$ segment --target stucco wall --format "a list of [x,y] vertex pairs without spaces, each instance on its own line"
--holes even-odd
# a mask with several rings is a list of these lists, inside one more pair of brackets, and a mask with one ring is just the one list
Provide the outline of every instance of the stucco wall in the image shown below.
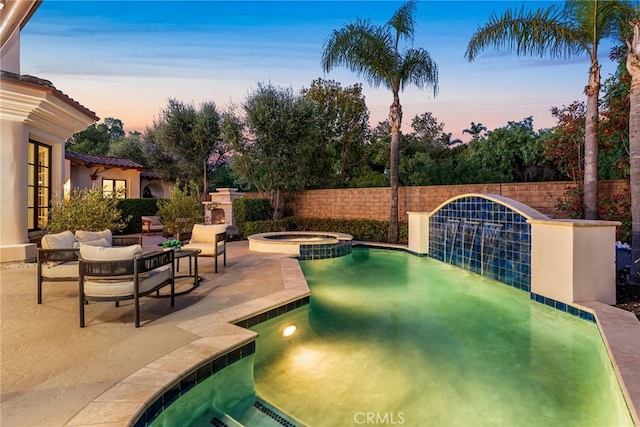
[[[567,188],[573,186],[573,182],[542,182],[536,183],[485,184],[465,185],[404,187],[399,189],[399,212],[401,221],[407,221],[407,212],[431,211],[450,198],[461,194],[472,193],[485,193],[501,195],[518,201],[554,218],[567,218],[567,214],[557,211],[555,205]],[[382,220],[388,220],[390,209],[389,205],[390,195],[388,187],[376,188],[312,190],[299,193],[289,207],[294,215],[305,217],[332,218],[356,218]],[[627,185],[626,181],[600,181],[600,195],[609,196],[622,191]],[[261,197],[260,193],[246,193],[246,197]]]

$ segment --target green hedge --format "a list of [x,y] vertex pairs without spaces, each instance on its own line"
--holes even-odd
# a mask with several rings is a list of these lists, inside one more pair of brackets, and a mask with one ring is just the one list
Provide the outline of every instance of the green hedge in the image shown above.
[[[283,231],[315,231],[338,232],[352,235],[355,240],[371,242],[387,242],[389,222],[364,219],[340,219],[288,217],[278,220],[256,221],[249,221],[244,224],[243,228],[247,236],[253,234]],[[400,243],[408,243],[408,224],[405,222],[400,222]]]
[[151,198],[143,198],[139,199],[123,199],[118,202],[118,207],[122,212],[122,216],[125,218],[131,215],[131,218],[127,226],[118,234],[130,234],[141,233],[142,227],[141,216],[155,216],[158,210],[157,201],[159,199]]
[[232,201],[233,217],[234,223],[239,235],[243,238],[254,233],[247,233],[245,230],[245,223],[252,221],[256,221],[269,220],[272,215],[272,209],[269,200],[265,198],[239,198]]

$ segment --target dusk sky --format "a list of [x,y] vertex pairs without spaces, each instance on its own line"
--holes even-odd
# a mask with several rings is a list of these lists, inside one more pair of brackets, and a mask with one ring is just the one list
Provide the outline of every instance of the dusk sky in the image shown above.
[[[60,90],[95,112],[101,118],[112,117],[122,119],[126,132],[151,127],[169,97],[196,104],[213,100],[222,111],[232,102],[240,106],[259,81],[300,91],[318,77],[339,81],[343,87],[362,81],[372,126],[386,119],[392,98],[390,91],[384,88],[373,89],[348,70],[340,68],[325,74],[321,65],[322,46],[331,32],[358,18],[369,19],[375,24],[383,26],[403,2],[375,1],[96,1],[70,1],[44,0],[23,31],[21,37],[21,72],[49,80]],[[550,127],[556,123],[548,110],[585,99],[583,89],[587,82],[589,63],[586,54],[567,61],[515,56],[509,53],[486,50],[471,64],[464,57],[470,35],[494,13],[500,14],[508,7],[520,7],[523,2],[491,1],[423,1],[418,3],[415,46],[427,49],[439,67],[439,91],[435,99],[432,91],[409,86],[399,95],[404,114],[402,131],[409,132],[412,117],[430,111],[457,138],[472,122],[481,123],[491,130],[533,115],[535,129]],[[615,66],[608,59],[610,43],[600,48],[603,81],[614,72]],[[531,1],[523,4],[532,8],[552,4],[547,2]]]

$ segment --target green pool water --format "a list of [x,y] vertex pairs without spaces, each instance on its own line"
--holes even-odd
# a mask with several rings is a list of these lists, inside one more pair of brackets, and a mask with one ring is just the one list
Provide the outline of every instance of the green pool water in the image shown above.
[[[629,426],[633,424],[598,329],[597,325],[532,301],[527,293],[429,258],[421,258],[400,252],[355,247],[350,257],[300,262],[312,291],[311,304],[253,327],[259,334],[254,364],[255,390],[259,396],[311,426],[394,425],[421,426]],[[282,337],[282,330],[288,325],[296,325],[295,334]]]

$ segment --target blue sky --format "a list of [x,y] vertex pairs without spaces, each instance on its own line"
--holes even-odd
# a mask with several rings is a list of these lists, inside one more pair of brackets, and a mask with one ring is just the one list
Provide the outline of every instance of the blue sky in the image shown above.
[[[259,81],[300,90],[319,77],[338,81],[345,87],[361,80],[347,69],[336,69],[327,74],[323,73],[320,61],[324,43],[331,32],[358,18],[369,19],[375,24],[383,25],[403,2],[377,1],[107,1],[70,1],[44,0],[21,34],[21,72],[50,80],[58,88],[95,112],[100,118],[113,117],[123,120],[127,132],[151,126],[169,97],[196,104],[213,100],[222,111],[231,103],[241,105]],[[508,7],[520,7],[523,2],[495,1],[422,1],[418,2],[415,47],[426,48],[439,66],[439,91],[435,99],[431,91],[408,86],[400,96],[404,112],[403,131],[409,132],[412,117],[428,111],[445,124],[445,131],[459,138],[472,121],[482,123],[490,130],[533,115],[535,128],[551,127],[555,123],[549,112],[552,107],[566,105],[576,100],[583,100],[589,64],[585,55],[568,61],[514,56],[508,53],[485,50],[472,64],[463,59],[467,44],[474,31],[494,13],[500,14]],[[363,82],[366,101],[371,113],[372,126],[387,118],[391,93],[384,88],[374,89]],[[608,44],[601,47],[602,79],[607,78],[616,69],[608,60]],[[524,2],[530,7],[547,6],[548,2]]]

